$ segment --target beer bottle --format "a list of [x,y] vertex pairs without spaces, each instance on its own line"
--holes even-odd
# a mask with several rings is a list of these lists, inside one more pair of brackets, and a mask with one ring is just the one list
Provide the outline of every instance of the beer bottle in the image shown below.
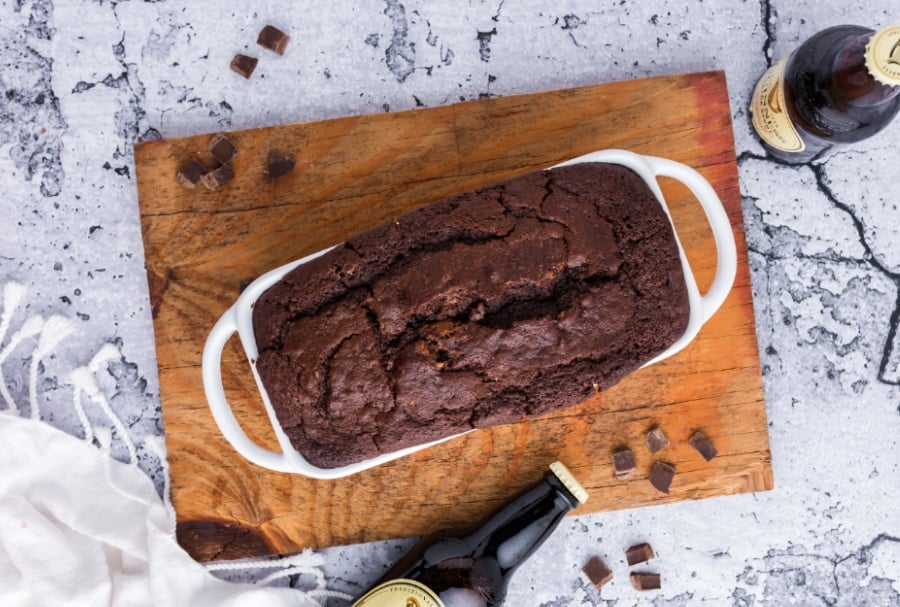
[[886,126],[900,109],[900,26],[892,26],[876,31],[855,25],[842,25],[822,30],[804,42],[792,53],[767,70],[757,84],[751,100],[752,123],[769,155],[790,163],[802,163],[813,159],[834,146],[859,141],[876,133]]
[[587,500],[587,493],[561,462],[554,462],[542,481],[509,502],[469,535],[422,541],[388,571],[378,584],[355,602],[352,607],[492,607],[502,605],[511,575],[548,537],[567,513]]

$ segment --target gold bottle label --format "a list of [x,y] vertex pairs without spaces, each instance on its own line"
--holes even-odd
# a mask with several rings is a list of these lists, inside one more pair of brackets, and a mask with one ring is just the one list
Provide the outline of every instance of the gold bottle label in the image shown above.
[[802,152],[806,147],[790,118],[786,104],[783,82],[787,58],[784,58],[765,72],[758,82],[751,99],[750,108],[752,116],[752,123],[760,138],[772,147],[787,152]]
[[430,589],[417,581],[405,579],[398,579],[389,581],[376,587],[354,603],[352,607],[446,607],[440,598]]
[[870,74],[878,81],[889,86],[900,86],[900,26],[892,26],[878,31],[872,37],[867,44],[865,52],[865,64]]

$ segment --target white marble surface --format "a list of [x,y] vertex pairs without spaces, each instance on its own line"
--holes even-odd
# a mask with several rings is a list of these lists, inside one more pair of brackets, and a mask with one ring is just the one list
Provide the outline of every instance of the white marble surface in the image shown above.
[[[768,160],[751,132],[746,104],[755,82],[766,67],[820,28],[845,22],[876,27],[900,21],[897,0],[850,0],[838,3],[803,0],[555,1],[546,0],[326,2],[184,2],[0,0],[0,284],[14,279],[29,286],[32,313],[63,314],[77,321],[79,332],[42,366],[39,385],[46,420],[69,432],[79,433],[63,380],[66,370],[83,363],[105,342],[116,342],[124,353],[105,380],[114,405],[137,438],[163,431],[131,145],[144,139],[446,104],[462,100],[689,71],[723,69],[728,73],[776,485],[775,491],[570,518],[513,580],[508,606],[623,605],[900,605],[900,392],[900,300],[900,214],[896,194],[900,121],[875,137],[809,165],[790,167]],[[368,585],[409,543],[400,541],[325,550],[332,587],[354,593]],[[623,550],[637,541],[650,541],[660,555],[650,568],[662,574],[663,590],[639,595],[628,583]],[[282,28],[294,38],[283,58],[256,49],[255,35],[266,22]],[[595,553],[607,560],[617,577],[599,593],[588,585],[579,568]],[[14,397],[25,400],[28,359],[13,355],[2,367]],[[230,57],[246,47],[261,60],[250,83],[228,71]],[[142,468],[162,485],[157,461],[142,451]]]

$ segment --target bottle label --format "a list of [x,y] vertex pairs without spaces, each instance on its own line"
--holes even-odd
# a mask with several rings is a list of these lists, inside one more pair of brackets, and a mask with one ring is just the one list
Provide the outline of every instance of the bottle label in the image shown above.
[[872,37],[866,47],[865,54],[865,63],[870,74],[878,81],[889,86],[900,86],[900,26],[893,26],[878,31]]
[[783,82],[787,58],[784,58],[765,72],[758,82],[751,99],[750,108],[754,128],[762,140],[774,148],[787,152],[802,152],[805,148],[805,144],[791,121],[786,105]]
[[352,607],[445,607],[444,603],[434,592],[424,585],[416,581],[407,579],[399,579],[389,581],[376,587],[354,603]]

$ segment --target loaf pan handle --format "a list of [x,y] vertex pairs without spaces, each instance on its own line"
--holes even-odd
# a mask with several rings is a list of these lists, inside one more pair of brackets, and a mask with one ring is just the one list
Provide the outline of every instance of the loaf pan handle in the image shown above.
[[716,274],[712,284],[708,290],[701,298],[701,314],[703,323],[710,319],[724,302],[732,287],[736,275],[737,261],[737,250],[731,224],[719,197],[709,183],[695,170],[683,164],[661,157],[644,156],[656,176],[669,177],[680,181],[694,194],[704,211],[712,232],[717,251],[717,263]]
[[283,452],[275,452],[261,447],[249,438],[240,426],[226,397],[222,380],[221,361],[224,347],[233,334],[239,332],[236,317],[236,308],[232,307],[220,317],[208,336],[204,348],[202,362],[202,378],[207,400],[215,421],[223,435],[235,449],[246,459],[260,466],[278,471],[292,471],[292,466]]

